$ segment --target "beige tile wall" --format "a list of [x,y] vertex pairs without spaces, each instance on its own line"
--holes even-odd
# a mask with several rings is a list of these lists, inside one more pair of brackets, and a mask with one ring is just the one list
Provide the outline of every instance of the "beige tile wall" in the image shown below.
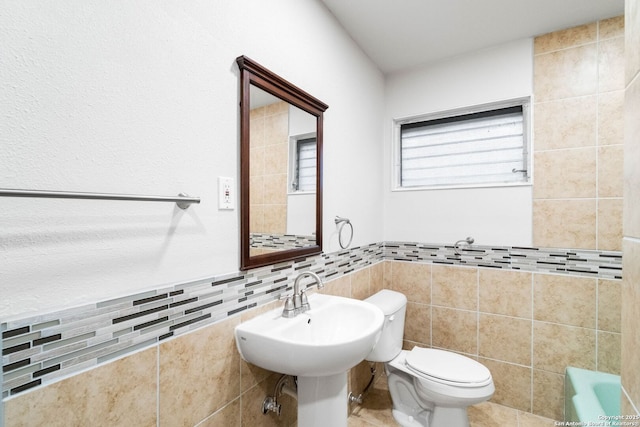
[[[491,269],[386,261],[325,283],[323,293],[363,299],[384,288],[400,291],[408,296],[407,317],[405,327],[405,346],[439,347],[464,354],[483,362],[491,371],[496,385],[494,402],[554,419],[562,419],[564,368],[569,365],[615,373],[620,373],[620,281]],[[282,416],[264,415],[259,410],[265,397],[271,395],[279,375],[248,364],[241,360],[235,346],[233,329],[238,323],[282,304],[275,302],[164,342],[157,346],[39,389],[19,395],[5,402],[6,427],[39,425],[42,420],[53,420],[50,425],[85,425],[88,419],[94,426],[133,425],[187,426],[290,426],[296,422],[296,401],[284,396]],[[350,371],[349,389],[358,395],[370,379],[369,363],[365,361]]]
[[[167,427],[188,426],[263,427],[295,425],[297,417],[296,400],[286,395],[279,399],[283,409],[280,418],[273,414],[263,415],[260,409],[265,396],[272,395],[279,375],[246,363],[240,357],[236,348],[233,330],[238,323],[282,304],[275,302],[161,343],[156,346],[52,384],[17,396],[5,402],[5,427],[58,426],[62,427],[77,426],[107,427],[122,426],[156,426]],[[384,269],[383,262],[326,283],[323,293],[365,298],[382,289]],[[349,376],[350,388],[356,395],[364,389],[371,376],[368,362],[364,362],[352,370]]]
[[288,135],[289,123],[288,104],[284,101],[251,110],[250,115],[251,154],[250,163],[250,232],[275,233],[286,233],[288,156]]
[[491,401],[558,420],[563,420],[564,392],[563,388],[564,370],[568,365],[618,374],[620,370],[620,281],[492,269],[385,261],[385,287],[405,293],[408,298],[407,320],[405,330],[405,348],[411,348],[415,345],[442,348],[461,353],[479,360],[491,370],[496,386],[496,392]]
[[624,95],[624,17],[617,17],[537,37],[534,42],[534,163],[533,246],[613,250],[622,250],[623,132],[622,112]]
[[157,414],[157,398],[158,380],[155,367],[157,366],[157,348],[151,348],[81,374],[19,396],[10,400],[5,403],[5,427],[16,427],[48,426],[53,427],[86,426],[134,426],[149,427],[156,426]]
[[626,0],[625,5],[625,41],[626,45],[624,121],[625,125],[624,140],[624,221],[623,266],[624,271],[622,291],[622,381],[623,389],[622,414],[637,414],[640,407],[640,338],[640,172],[640,162],[640,2],[636,0]]

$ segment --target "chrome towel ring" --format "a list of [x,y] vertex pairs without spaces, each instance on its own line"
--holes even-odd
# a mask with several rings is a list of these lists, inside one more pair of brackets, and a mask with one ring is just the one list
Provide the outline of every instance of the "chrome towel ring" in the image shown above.
[[[336,226],[339,224],[338,233],[338,238],[340,246],[343,249],[347,248],[351,243],[353,238],[354,230],[352,225],[349,219],[336,216],[335,221]],[[342,236],[342,232],[345,225],[349,225],[351,231],[349,239],[347,243],[343,245]]]
[[472,237],[467,237],[466,239],[460,240],[459,240],[454,244],[453,249],[456,255],[461,255],[460,251],[459,253],[460,248],[460,244],[465,243],[470,246],[473,242],[474,244],[474,238]]

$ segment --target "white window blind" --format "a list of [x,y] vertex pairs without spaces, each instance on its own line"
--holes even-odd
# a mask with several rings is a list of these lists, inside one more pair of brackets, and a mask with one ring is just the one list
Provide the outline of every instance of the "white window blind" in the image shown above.
[[296,179],[294,188],[298,191],[315,191],[316,187],[316,146],[317,146],[315,138],[297,140],[297,158]]
[[400,182],[402,187],[445,186],[510,183],[527,182],[527,148],[523,106],[519,105],[512,107],[400,125],[400,145],[401,155]]

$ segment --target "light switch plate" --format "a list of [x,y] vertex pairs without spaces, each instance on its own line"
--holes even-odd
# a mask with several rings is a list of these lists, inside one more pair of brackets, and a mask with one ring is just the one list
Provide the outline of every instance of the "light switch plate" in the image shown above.
[[219,210],[233,210],[235,206],[235,190],[234,179],[229,177],[218,177],[218,184],[219,189],[218,193],[219,199]]

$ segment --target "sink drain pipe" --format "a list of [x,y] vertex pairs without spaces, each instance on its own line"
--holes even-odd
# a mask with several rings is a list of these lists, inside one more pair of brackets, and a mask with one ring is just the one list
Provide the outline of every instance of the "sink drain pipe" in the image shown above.
[[[297,378],[289,375],[283,374],[274,386],[273,396],[269,396],[265,397],[262,407],[262,413],[266,415],[267,413],[272,412],[280,416],[282,408],[280,403],[278,403],[278,398],[285,394],[297,399]],[[374,362],[370,366],[371,377],[363,392],[357,395],[350,391],[348,395],[348,403],[355,403],[359,405],[363,403],[364,398],[370,389],[374,382],[376,373],[375,364]]]
[[292,376],[284,374],[278,380],[274,388],[273,396],[268,396],[263,400],[262,413],[266,414],[269,412],[273,412],[280,416],[281,414],[281,405],[278,401],[278,398],[284,394],[291,396],[297,400],[297,379]]
[[359,405],[362,404],[365,396],[368,392],[374,382],[376,374],[375,363],[371,363],[370,365],[371,377],[368,383],[364,389],[360,394],[356,396],[353,392],[349,392],[348,397],[349,403],[355,403]]

